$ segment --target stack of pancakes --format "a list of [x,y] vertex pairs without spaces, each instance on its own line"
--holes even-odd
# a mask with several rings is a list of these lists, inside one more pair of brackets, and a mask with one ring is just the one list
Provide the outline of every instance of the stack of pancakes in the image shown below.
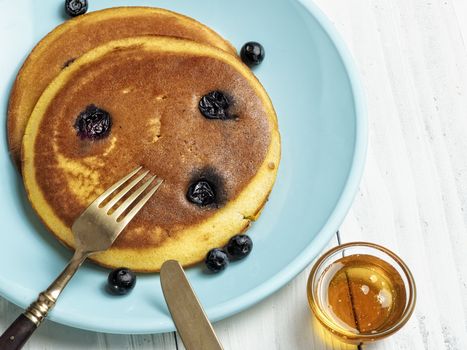
[[[247,229],[251,221],[256,219],[265,203],[274,183],[280,158],[280,140],[275,112],[266,92],[247,66],[242,63],[229,43],[209,28],[190,18],[162,9],[135,7],[125,7],[94,12],[70,20],[55,29],[39,42],[21,68],[11,94],[8,115],[9,146],[13,159],[21,167],[27,193],[34,208],[53,234],[67,246],[75,247],[70,226],[86,207],[110,185],[139,165],[164,179],[164,184],[128,226],[109,251],[91,257],[96,263],[111,267],[125,266],[143,272],[158,271],[165,260],[176,259],[185,266],[200,262],[211,248],[223,246],[230,237]],[[111,128],[109,134],[99,139],[87,139],[79,136],[76,127],[77,118],[90,106],[97,106],[111,115]],[[199,101],[212,91],[221,91],[229,98],[229,112],[234,118],[208,119],[200,112]],[[213,205],[201,206],[187,199],[187,189],[200,178],[215,185],[217,200]]]

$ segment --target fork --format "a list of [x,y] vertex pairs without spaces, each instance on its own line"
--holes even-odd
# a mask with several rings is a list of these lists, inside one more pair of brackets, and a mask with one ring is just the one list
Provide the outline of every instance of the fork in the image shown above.
[[[88,207],[73,223],[72,228],[76,247],[73,257],[63,271],[51,285],[44,291],[40,293],[36,301],[31,304],[10,326],[0,337],[0,349],[5,350],[21,349],[32,334],[36,330],[55,304],[62,291],[81,265],[90,255],[107,250],[132,219],[150,198],[159,188],[164,180],[152,176],[140,186],[118,206],[118,202],[149,174],[149,170],[143,170],[137,177],[131,179],[144,168],[139,167],[114,184],[95,200]],[[110,198],[112,193],[130,180],[132,180],[114,196]],[[155,184],[142,198],[138,199],[143,193],[157,178]],[[128,213],[122,215],[129,209]],[[109,201],[103,205],[106,200]]]

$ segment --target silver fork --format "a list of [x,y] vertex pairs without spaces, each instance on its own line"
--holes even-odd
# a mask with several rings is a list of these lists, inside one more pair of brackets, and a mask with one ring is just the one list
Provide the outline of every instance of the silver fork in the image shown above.
[[[84,261],[92,254],[107,250],[113,243],[126,226],[162,184],[163,180],[154,175],[138,188],[113,211],[110,211],[116,204],[148,175],[149,171],[144,169],[136,178],[132,179],[143,167],[138,167],[109,188],[93,202],[74,222],[72,226],[76,249],[72,258],[64,270],[50,286],[40,294],[37,300],[31,304],[25,312],[18,317],[0,337],[0,350],[12,350],[21,348],[41,323],[55,304],[62,291]],[[130,182],[104,205],[100,206],[103,202],[109,199],[111,194],[130,180]],[[143,193],[157,178],[156,183],[143,197],[139,198]],[[121,215],[133,205],[131,209],[125,216]]]

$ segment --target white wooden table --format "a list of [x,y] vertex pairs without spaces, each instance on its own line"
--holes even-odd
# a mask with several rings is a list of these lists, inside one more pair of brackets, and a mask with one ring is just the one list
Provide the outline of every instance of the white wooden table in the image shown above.
[[[330,245],[357,240],[372,241],[388,247],[404,258],[414,273],[419,291],[416,310],[411,320],[399,333],[377,344],[369,345],[366,349],[402,349],[467,350],[467,207],[467,139],[467,0],[315,0],[336,26],[354,55],[368,98],[370,140],[366,171],[354,204],[341,228],[340,235],[333,238]],[[226,349],[285,349],[356,349],[333,340],[316,325],[308,310],[305,291],[308,269],[276,294],[247,311],[216,324],[216,329]],[[184,349],[175,333],[141,336],[106,335],[73,329],[47,321],[27,344],[26,349],[156,349],[167,350]],[[9,303],[0,299],[0,329],[4,329],[21,310]]]

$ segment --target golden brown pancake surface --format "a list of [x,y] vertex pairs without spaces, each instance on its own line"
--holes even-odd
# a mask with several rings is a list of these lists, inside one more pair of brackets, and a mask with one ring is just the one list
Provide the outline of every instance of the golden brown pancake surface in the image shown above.
[[89,50],[109,41],[129,37],[145,35],[165,35],[183,38],[214,46],[235,54],[235,49],[225,40],[209,28],[191,18],[169,11],[155,8],[139,7],[119,7],[93,12],[69,20],[56,28],[39,42],[24,63],[18,75],[11,93],[8,111],[8,135],[10,151],[15,162],[19,167],[20,159],[21,142],[28,119],[38,99],[46,87],[60,72],[64,67]]
[[[45,91],[34,110],[23,140],[23,174],[28,195],[38,214],[55,235],[67,245],[73,246],[73,239],[69,228],[74,220],[102,191],[139,164],[166,180],[161,188],[129,225],[110,251],[94,256],[96,261],[107,266],[125,266],[141,271],[157,271],[164,260],[176,259],[186,266],[202,260],[209,249],[223,245],[232,236],[244,230],[262,208],[273,185],[280,157],[280,144],[275,113],[267,94],[248,68],[233,56],[215,48],[184,40],[160,37],[128,39],[109,43],[90,51],[64,70]],[[112,123],[110,134],[99,141],[79,137],[75,128],[76,118],[91,104],[111,113]],[[201,96],[216,90],[223,91],[232,102],[227,111],[236,118],[226,120],[212,120],[202,115],[198,106]],[[208,179],[215,187],[217,198],[215,205],[201,207],[187,200],[186,194],[190,184],[199,179]]]

